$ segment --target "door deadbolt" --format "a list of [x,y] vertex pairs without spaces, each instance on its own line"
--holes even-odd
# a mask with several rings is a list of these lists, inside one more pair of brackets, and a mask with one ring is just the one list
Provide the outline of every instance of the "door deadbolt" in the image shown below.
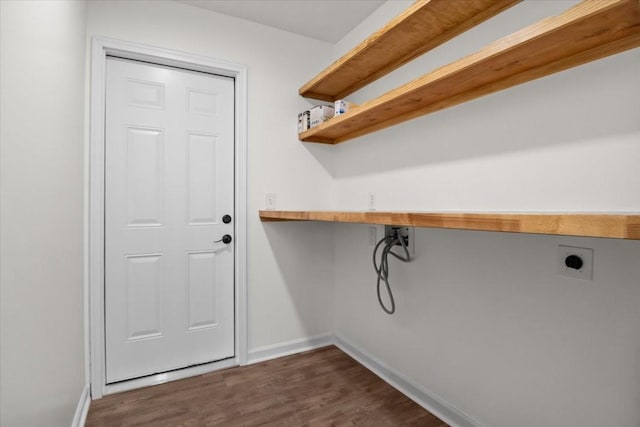
[[232,219],[230,215],[227,214],[222,217],[222,219],[223,223],[227,224],[231,222]]

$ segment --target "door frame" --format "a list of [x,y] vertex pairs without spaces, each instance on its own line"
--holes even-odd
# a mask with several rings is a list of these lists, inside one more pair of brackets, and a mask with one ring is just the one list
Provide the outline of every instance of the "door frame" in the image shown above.
[[[245,66],[202,56],[104,37],[94,36],[92,40],[90,83],[90,129],[88,153],[88,239],[86,295],[87,293],[90,374],[91,396],[95,399],[111,393],[200,374],[231,366],[247,364],[247,347],[248,339],[246,270],[247,232],[246,208],[247,192],[247,71]],[[105,172],[104,167],[105,133],[106,65],[107,55],[227,76],[235,79],[235,120],[234,221],[235,260],[234,269],[235,317],[234,321],[235,345],[235,357],[231,359],[111,385],[106,384],[105,362],[104,273],[104,198]]]

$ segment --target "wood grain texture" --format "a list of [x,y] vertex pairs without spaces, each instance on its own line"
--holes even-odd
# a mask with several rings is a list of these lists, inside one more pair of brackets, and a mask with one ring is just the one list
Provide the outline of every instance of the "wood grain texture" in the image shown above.
[[419,0],[398,16],[320,73],[299,90],[300,95],[310,98],[333,101],[343,98],[413,59],[418,57],[458,35],[521,1],[522,0]]
[[358,212],[336,211],[265,211],[258,212],[262,221],[320,221],[354,223],[377,224],[450,229],[558,235],[626,239],[640,240],[640,215],[612,214],[541,214],[495,213],[437,213],[415,212]]
[[640,46],[640,2],[636,0],[586,0],[557,16],[548,18],[493,43],[473,54],[438,69],[349,111],[299,135],[301,141],[328,143],[338,143],[357,137],[436,111],[576,66]]
[[164,427],[185,426],[378,426],[400,426],[447,427],[445,423],[410,400],[337,348],[333,346],[297,355],[290,356],[250,366],[234,368],[196,377],[109,396],[92,402],[86,423],[87,427],[144,426]]

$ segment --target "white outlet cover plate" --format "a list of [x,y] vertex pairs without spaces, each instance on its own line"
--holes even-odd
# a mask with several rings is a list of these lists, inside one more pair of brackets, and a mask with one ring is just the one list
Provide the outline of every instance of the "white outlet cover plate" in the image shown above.
[[368,229],[368,245],[371,246],[375,246],[377,242],[377,227],[375,226],[369,226]]
[[276,193],[266,193],[265,196],[265,209],[268,210],[275,210],[276,206]]
[[[557,263],[557,273],[564,276],[586,280],[593,280],[593,249],[560,245],[558,246]],[[580,257],[583,261],[583,266],[579,269],[568,268],[565,264],[565,259],[572,254]]]
[[368,210],[371,211],[375,211],[376,209],[376,197],[375,193],[369,193],[368,196]]

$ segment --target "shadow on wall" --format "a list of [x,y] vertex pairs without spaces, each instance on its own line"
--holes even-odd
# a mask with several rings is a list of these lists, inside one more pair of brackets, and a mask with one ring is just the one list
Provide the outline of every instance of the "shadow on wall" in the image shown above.
[[333,331],[333,286],[334,278],[333,255],[334,250],[332,224],[295,222],[264,222],[263,226],[268,241],[275,258],[279,272],[286,287],[286,291],[293,302],[292,307],[297,313],[296,318],[303,332],[303,336],[309,337]]
[[330,176],[335,176],[335,160],[334,153],[335,147],[331,145],[327,144],[304,143],[300,142],[299,143],[304,145],[304,146],[309,153],[323,168]]
[[[626,106],[637,106],[637,87],[629,87],[627,82],[638,81],[637,68],[640,51],[634,50],[528,83],[398,125],[331,147],[335,155],[335,178],[350,177],[478,157],[495,156],[502,153],[541,149],[562,144],[576,143],[608,135],[623,134],[640,131],[637,109]],[[304,143],[309,151],[322,163],[326,163],[326,152],[315,148],[318,144]]]

